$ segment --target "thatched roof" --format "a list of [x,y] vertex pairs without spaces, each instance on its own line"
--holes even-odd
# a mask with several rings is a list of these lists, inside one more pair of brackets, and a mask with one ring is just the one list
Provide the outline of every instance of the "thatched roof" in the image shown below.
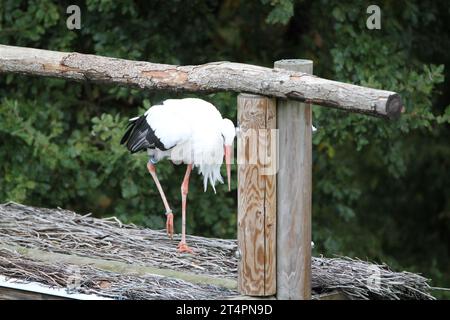
[[[195,251],[195,255],[178,254],[175,249],[178,237],[171,241],[164,232],[123,224],[115,218],[99,219],[86,215],[82,216],[68,210],[35,208],[12,203],[0,205],[0,275],[40,283],[51,286],[64,288],[69,286],[73,291],[120,299],[203,299],[226,298],[236,296],[237,258],[235,253],[237,248],[237,241],[188,236],[188,240]],[[419,275],[407,272],[393,272],[385,265],[376,265],[363,261],[346,258],[333,258],[315,257],[312,264],[312,287],[316,297],[320,294],[337,290],[354,299],[430,299],[428,280]]]

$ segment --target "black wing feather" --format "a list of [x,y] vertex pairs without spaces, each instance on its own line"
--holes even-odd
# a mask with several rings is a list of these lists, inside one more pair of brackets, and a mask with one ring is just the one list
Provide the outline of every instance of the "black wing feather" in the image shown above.
[[130,122],[128,126],[127,130],[121,140],[121,144],[126,144],[127,149],[132,153],[135,153],[144,150],[157,148],[164,151],[167,149],[157,136],[156,136],[154,131],[151,127],[146,120],[146,116],[144,114],[138,118]]
[[136,121],[138,120],[136,119],[137,120],[133,120],[128,123],[126,129],[127,129],[122,138],[121,139],[120,144],[124,144],[128,140],[133,129]]

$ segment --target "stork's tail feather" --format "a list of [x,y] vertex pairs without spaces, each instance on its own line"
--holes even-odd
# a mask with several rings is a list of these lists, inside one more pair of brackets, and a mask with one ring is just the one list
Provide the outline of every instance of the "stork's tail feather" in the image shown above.
[[215,185],[217,181],[223,184],[224,182],[222,177],[220,173],[220,166],[208,164],[201,164],[199,167],[199,173],[203,175],[204,190],[206,193],[207,187],[209,182],[214,192],[215,194],[216,192]]

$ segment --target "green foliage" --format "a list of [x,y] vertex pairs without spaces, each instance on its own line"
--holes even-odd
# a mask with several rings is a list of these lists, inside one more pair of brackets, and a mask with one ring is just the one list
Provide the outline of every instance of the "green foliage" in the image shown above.
[[[87,0],[81,4],[82,28],[76,31],[67,30],[65,9],[72,1],[31,1],[3,0],[0,7],[0,43],[57,50],[75,51],[123,58],[175,64],[197,64],[219,60],[231,60],[269,66],[277,59],[302,57],[314,60],[315,74],[342,81],[399,92],[404,100],[405,112],[398,121],[389,121],[317,107],[313,108],[314,122],[318,129],[313,138],[313,237],[316,244],[315,253],[348,255],[388,262],[392,267],[421,272],[433,279],[436,286],[449,286],[450,185],[447,173],[450,167],[449,127],[450,123],[449,56],[450,46],[448,20],[450,16],[447,3],[434,3],[380,1],[382,13],[381,30],[369,30],[365,28],[367,3],[331,0],[309,2],[289,0],[228,1],[137,1]],[[148,92],[132,89],[7,74],[0,77],[0,203],[9,200],[50,207],[60,206],[98,215],[116,215],[121,219],[154,228],[164,228],[163,207],[156,189],[145,168],[146,154],[130,155],[118,144],[129,117],[136,115],[164,98],[189,96],[181,93]],[[217,195],[203,193],[200,179],[194,175],[191,181],[188,209],[188,232],[217,237],[236,237],[236,180],[231,194],[224,186],[219,187]],[[185,167],[162,162],[158,167],[158,174],[179,220],[180,186]],[[217,105],[226,116],[236,118],[236,94],[221,93],[202,96]]]
[[279,23],[284,24],[288,23],[294,14],[294,5],[293,0],[261,0],[262,3],[266,5],[269,4],[274,7],[271,11],[267,17],[265,21],[270,24],[274,24]]

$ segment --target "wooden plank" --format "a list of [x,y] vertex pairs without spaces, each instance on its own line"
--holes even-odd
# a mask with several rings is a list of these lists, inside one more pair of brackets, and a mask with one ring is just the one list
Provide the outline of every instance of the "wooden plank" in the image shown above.
[[272,295],[266,296],[258,296],[240,295],[235,295],[237,296],[232,296],[224,298],[224,300],[276,300],[276,296]]
[[22,290],[11,288],[0,287],[0,300],[67,300],[70,298],[46,294],[41,293],[37,292]]
[[67,288],[49,286],[33,281],[21,279],[6,277],[0,274],[0,300],[63,300],[67,299],[80,300],[111,300],[111,298],[102,297],[94,294],[86,294],[68,291]]
[[312,299],[315,300],[350,300],[342,291],[338,290],[332,292],[320,294],[321,295],[316,295],[312,296]]
[[[277,299],[311,299],[311,221],[312,153],[312,144],[311,140],[312,132],[312,118],[310,105],[287,100],[277,100],[277,114],[279,141],[278,147],[279,153],[279,169],[277,177]],[[312,73],[313,62],[308,60],[283,60],[275,62],[275,67],[301,72]]]
[[395,118],[400,115],[402,108],[402,102],[400,97],[396,92],[368,88],[320,78],[309,74],[279,69],[273,69],[252,65],[222,61],[193,66],[179,66],[121,59],[70,52],[62,52],[20,47],[0,45],[0,74],[5,72],[52,77],[56,77],[73,80],[112,84],[150,90],[162,90],[200,92],[208,92],[225,91],[244,92],[307,102],[348,111],[389,118]]
[[275,154],[272,147],[272,133],[270,129],[276,129],[276,119],[275,100],[256,95],[240,94],[238,98],[238,120],[240,128],[238,140],[238,245],[241,256],[238,269],[238,288],[239,292],[246,295],[263,296],[275,294],[276,288],[276,199],[276,169]]
[[[349,300],[349,298],[341,291],[337,290],[332,292],[319,294],[312,295],[312,300]],[[252,296],[236,295],[238,296],[234,296],[225,298],[225,300],[273,300],[277,299],[276,296]]]
[[265,263],[265,289],[264,296],[275,295],[276,291],[276,204],[277,206],[276,195],[277,188],[276,179],[276,175],[278,168],[278,161],[276,125],[276,99],[266,99],[266,124],[265,143],[264,148],[266,161],[263,167],[265,169],[262,173],[265,181]]

